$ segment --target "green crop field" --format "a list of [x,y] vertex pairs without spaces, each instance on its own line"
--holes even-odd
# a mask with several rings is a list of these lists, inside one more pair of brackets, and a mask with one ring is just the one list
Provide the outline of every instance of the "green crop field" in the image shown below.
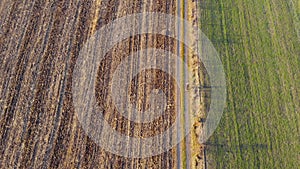
[[224,66],[227,83],[227,106],[217,130],[212,137],[206,144],[207,168],[233,168],[238,169],[253,168],[262,168],[279,169],[284,168],[295,169],[300,166],[300,77],[300,50],[299,33],[300,1],[294,0],[203,0],[199,3],[200,23],[201,29],[211,40],[219,53]]

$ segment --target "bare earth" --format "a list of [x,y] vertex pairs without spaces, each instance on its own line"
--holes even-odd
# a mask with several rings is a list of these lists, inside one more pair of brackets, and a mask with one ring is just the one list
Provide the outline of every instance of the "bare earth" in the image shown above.
[[[196,5],[193,1],[159,0],[140,0],[134,1],[124,0],[120,1],[114,0],[76,1],[72,0],[52,1],[37,0],[27,1],[11,1],[5,0],[0,2],[0,108],[0,168],[164,168],[203,168],[203,147],[196,142],[197,132],[202,125],[197,123],[192,132],[181,144],[165,153],[152,157],[141,159],[133,159],[121,157],[105,151],[86,135],[77,119],[72,100],[72,75],[75,63],[81,48],[88,38],[92,36],[95,31],[104,25],[117,18],[130,14],[145,12],[160,12],[174,15],[183,14],[185,18],[191,21],[196,21]],[[110,102],[107,90],[112,74],[122,59],[131,53],[149,47],[164,49],[175,53],[179,52],[177,47],[183,48],[175,40],[161,35],[147,34],[131,37],[118,44],[106,57],[99,68],[96,90],[96,96],[99,106],[105,108],[104,117],[115,130],[128,135],[139,138],[154,136],[168,129],[176,119],[175,107],[176,103],[175,81],[167,74],[158,70],[146,71],[142,72],[132,80],[130,99],[144,111],[149,107],[149,98],[147,97],[153,89],[162,89],[166,94],[169,107],[164,115],[150,123],[144,124],[134,123],[119,115]],[[195,79],[200,83],[200,74],[193,56],[186,52],[185,57],[189,58],[187,62],[195,73]],[[189,7],[182,8],[179,12],[178,4],[184,4]],[[164,60],[166,67],[170,66],[168,59]],[[138,65],[138,60],[132,60],[132,63]]]

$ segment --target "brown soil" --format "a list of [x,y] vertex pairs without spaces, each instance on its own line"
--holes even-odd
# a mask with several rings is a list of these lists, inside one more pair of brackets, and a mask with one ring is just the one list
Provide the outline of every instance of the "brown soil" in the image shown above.
[[[118,156],[105,151],[86,135],[77,118],[72,105],[72,74],[76,60],[83,45],[100,27],[119,17],[140,12],[161,12],[176,15],[176,8],[177,2],[173,0],[139,0],[135,1],[125,0],[120,1],[114,0],[76,1],[72,0],[50,1],[41,0],[25,1],[13,1],[5,0],[0,2],[1,9],[0,14],[0,105],[0,168],[133,168],[178,168],[176,148],[157,156],[141,159],[131,159]],[[99,106],[105,107],[105,118],[116,131],[136,137],[149,137],[162,132],[169,128],[176,118],[174,108],[176,103],[174,79],[159,70],[147,71],[142,72],[132,80],[131,94],[131,102],[140,105],[142,111],[148,108],[149,102],[147,96],[152,89],[162,89],[167,95],[168,104],[172,105],[165,115],[148,124],[139,124],[130,122],[120,116],[110,104],[108,95],[105,91],[108,86],[112,73],[123,58],[133,52],[148,47],[165,49],[176,53],[177,42],[172,39],[158,35],[146,34],[132,37],[120,43],[109,53],[99,69],[96,90],[96,95]],[[169,62],[165,59],[165,65],[168,66]],[[146,80],[146,76],[151,78]]]

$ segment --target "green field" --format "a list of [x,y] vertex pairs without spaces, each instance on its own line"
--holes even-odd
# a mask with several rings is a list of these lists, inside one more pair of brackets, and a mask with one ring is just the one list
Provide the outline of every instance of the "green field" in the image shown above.
[[227,106],[217,130],[207,143],[207,168],[232,168],[236,169],[255,168],[262,168],[279,169],[284,168],[295,169],[300,166],[300,54],[299,30],[300,2],[296,0],[263,0],[259,1],[249,0],[202,0],[199,5],[201,29],[211,40],[219,53],[224,66],[227,82]]

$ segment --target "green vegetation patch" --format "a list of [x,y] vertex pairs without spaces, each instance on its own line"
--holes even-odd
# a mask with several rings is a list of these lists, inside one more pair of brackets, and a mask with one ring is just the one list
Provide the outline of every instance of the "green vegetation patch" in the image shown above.
[[228,95],[226,108],[218,128],[211,139],[206,143],[207,163],[208,168],[233,168],[237,169],[254,168],[297,168],[300,164],[300,99],[300,45],[298,33],[299,29],[299,8],[296,1],[268,0],[261,1],[245,0],[241,1],[225,0],[200,1],[199,3],[201,29],[213,43],[220,54],[226,74]]

